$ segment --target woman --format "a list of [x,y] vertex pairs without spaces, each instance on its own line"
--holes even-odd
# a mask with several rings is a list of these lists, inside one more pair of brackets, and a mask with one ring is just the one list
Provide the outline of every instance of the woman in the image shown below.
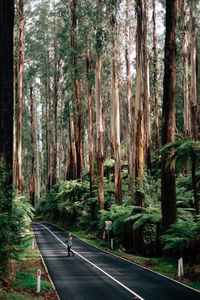
[[70,232],[68,235],[68,241],[67,239],[65,243],[67,244],[68,255],[69,257],[71,252],[74,257],[74,253],[71,249],[72,245],[72,235]]

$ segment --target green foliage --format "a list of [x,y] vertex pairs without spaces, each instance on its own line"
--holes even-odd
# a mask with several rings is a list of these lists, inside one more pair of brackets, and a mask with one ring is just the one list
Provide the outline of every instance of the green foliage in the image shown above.
[[[37,279],[35,275],[30,273],[20,272],[18,272],[16,278],[15,282],[14,280],[14,285],[19,287],[33,289],[31,290],[36,290],[37,283]],[[41,280],[41,291],[51,291],[52,289],[52,287],[48,282]]]
[[111,220],[112,222],[112,229],[115,234],[119,234],[122,224],[130,217],[133,207],[131,206],[126,206],[122,205],[120,206],[115,204],[111,205],[111,206],[109,211],[104,210],[100,211],[100,220],[98,226],[100,230],[104,230],[105,226],[105,221]]
[[189,221],[181,221],[177,223],[172,225],[171,225],[170,229],[168,229],[166,234],[161,237],[161,239],[164,244],[164,249],[167,250],[171,249],[182,250],[186,248],[188,248],[190,240],[191,240],[194,234],[195,225],[193,222]]
[[0,229],[1,227],[0,236],[0,245],[1,243],[0,252],[0,261],[2,264],[2,271],[5,271],[3,262],[4,262],[10,259],[17,259],[19,254],[22,249],[21,246],[23,242],[23,237],[25,232],[29,227],[29,225],[33,216],[33,209],[27,199],[23,197],[18,198],[14,198],[13,205],[11,214],[5,213],[0,213]]
[[200,235],[200,218],[198,217],[196,221],[191,219],[183,221],[183,220],[180,221],[175,224],[171,225],[169,229],[167,231],[161,238],[162,241],[164,245],[164,249],[167,250],[174,250],[178,252],[179,253],[184,250],[188,250],[189,246],[195,238],[199,239]]
[[199,141],[195,141],[187,140],[182,138],[178,138],[175,142],[164,145],[161,150],[161,155],[167,155],[169,152],[170,154],[168,164],[169,162],[169,161],[174,160],[176,161],[176,169],[179,170],[187,170],[187,164],[191,162],[191,159],[195,148],[199,148],[200,150],[200,143]]
[[133,221],[133,228],[134,230],[139,228],[140,227],[145,225],[152,224],[160,223],[161,221],[161,212],[160,207],[154,207],[150,205],[146,208],[138,207],[133,207],[133,211],[132,216],[125,220],[128,221]]

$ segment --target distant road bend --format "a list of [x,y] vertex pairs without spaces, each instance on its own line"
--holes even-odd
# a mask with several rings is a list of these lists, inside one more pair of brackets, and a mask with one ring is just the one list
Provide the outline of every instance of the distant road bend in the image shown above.
[[61,300],[127,300],[131,299],[150,300],[200,300],[200,293],[196,291],[169,279],[122,259],[88,245],[77,238],[73,237],[73,249],[75,253],[75,257],[67,257],[67,248],[64,242],[66,239],[66,231],[61,229],[54,225],[47,223],[34,223],[32,224],[36,237],[38,246],[42,255],[58,294]]

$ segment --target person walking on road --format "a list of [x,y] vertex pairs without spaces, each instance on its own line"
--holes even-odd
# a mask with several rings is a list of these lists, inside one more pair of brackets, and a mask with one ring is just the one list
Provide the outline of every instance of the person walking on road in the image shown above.
[[74,257],[74,253],[71,248],[72,248],[72,235],[70,232],[68,235],[68,238],[65,243],[67,244],[68,255],[69,257],[71,252]]

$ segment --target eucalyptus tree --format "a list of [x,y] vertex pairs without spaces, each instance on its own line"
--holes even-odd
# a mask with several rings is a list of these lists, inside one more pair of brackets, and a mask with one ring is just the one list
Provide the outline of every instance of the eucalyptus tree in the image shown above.
[[184,109],[184,135],[187,137],[191,137],[191,120],[190,122],[191,115],[189,101],[189,43],[188,39],[187,18],[187,1],[183,0],[182,3],[181,11],[182,15],[182,39],[183,59],[183,89]]
[[[9,217],[11,215],[12,205],[12,191],[13,177],[12,173],[13,161],[13,37],[14,15],[14,0],[7,0],[9,1],[0,0],[0,41],[1,39],[0,48],[0,63],[1,67],[0,78],[0,138],[0,173],[0,216],[2,222],[3,216],[6,221],[5,225],[8,229]],[[7,266],[8,261],[7,252],[8,236],[2,227],[0,234],[1,246],[0,253],[1,269]]]
[[157,48],[157,43],[156,24],[156,1],[154,0],[153,1],[152,19],[153,25],[153,86],[152,90],[153,90],[152,94],[154,101],[154,116],[155,120],[154,122],[155,142],[155,148],[157,159],[159,155],[160,142],[159,139],[159,122],[158,103],[158,82],[157,84],[158,78],[158,67]]
[[98,201],[100,209],[104,209],[104,191],[103,187],[104,167],[104,158],[105,160],[104,151],[104,137],[103,114],[103,110],[102,91],[103,77],[102,79],[103,65],[103,46],[104,34],[102,21],[103,21],[103,0],[96,0],[97,17],[97,21],[96,44],[96,57],[95,80],[95,91],[96,113],[97,135],[97,165],[98,187]]
[[126,0],[126,8],[125,12],[126,16],[125,33],[125,51],[126,71],[126,81],[127,107],[127,123],[128,139],[127,143],[128,159],[129,174],[130,178],[133,178],[134,174],[134,170],[133,151],[133,120],[132,116],[133,106],[133,94],[132,87],[131,66],[131,36],[130,23],[129,25],[130,19],[130,0]]
[[143,99],[144,121],[144,152],[145,160],[147,167],[147,169],[151,169],[152,152],[151,131],[151,113],[150,92],[149,71],[149,61],[147,37],[148,37],[148,0],[144,0],[143,3],[143,56]]
[[196,23],[196,13],[197,9],[196,4],[196,0],[191,0],[190,3],[190,22],[191,26],[190,30],[191,40],[191,47],[190,51],[191,63],[191,92],[190,96],[191,108],[191,119],[192,137],[194,140],[198,140],[200,136],[199,125],[199,114],[197,96],[197,44]]
[[15,185],[18,192],[22,193],[23,188],[22,171],[22,123],[23,101],[23,87],[24,65],[24,30],[25,32],[24,26],[25,22],[24,17],[24,4],[23,0],[19,0],[18,5],[18,22],[17,26],[18,30],[17,41],[16,49],[18,54],[16,68],[16,88],[17,86],[15,97],[15,131],[14,129],[15,134],[15,138],[14,142],[16,143],[15,148],[14,158],[16,161],[14,165],[15,169],[14,171],[15,177]]
[[[175,137],[175,107],[176,103],[175,99],[176,83],[176,41],[177,19],[177,7],[178,1],[176,0],[174,1],[166,1],[166,17],[165,54],[164,60],[165,66],[164,72],[163,91],[162,123],[162,145],[169,143],[174,141]],[[175,178],[175,166],[172,160],[168,165],[167,161],[170,156],[170,152],[166,154],[161,157],[161,201],[162,217],[163,231],[167,230],[171,224],[175,223],[177,219],[176,199]]]
[[119,3],[116,0],[111,6],[112,10],[111,19],[111,28],[113,37],[112,38],[112,61],[111,65],[112,69],[111,76],[112,76],[111,81],[111,126],[113,129],[113,145],[114,149],[115,169],[115,198],[118,205],[122,204],[122,188],[121,165],[121,153],[120,130],[120,110],[119,87],[119,52],[118,31],[117,16]]

